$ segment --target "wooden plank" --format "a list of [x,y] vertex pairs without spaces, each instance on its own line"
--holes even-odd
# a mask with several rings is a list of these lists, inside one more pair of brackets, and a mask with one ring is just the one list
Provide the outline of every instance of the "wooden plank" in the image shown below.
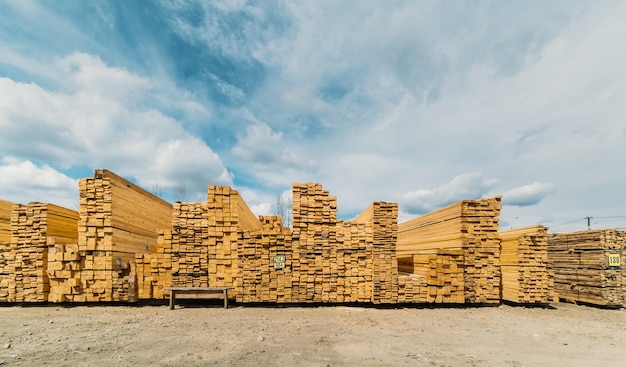
[[10,227],[11,223],[11,215],[14,203],[0,199],[0,243],[9,242],[11,241],[11,231]]

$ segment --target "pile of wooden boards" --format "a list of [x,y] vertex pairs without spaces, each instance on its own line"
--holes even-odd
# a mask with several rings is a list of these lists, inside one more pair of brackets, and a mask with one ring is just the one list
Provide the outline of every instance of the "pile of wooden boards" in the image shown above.
[[[156,247],[148,254],[136,254],[137,267],[136,272],[139,299],[168,297],[161,289],[168,286],[207,286],[214,287],[229,286],[234,288],[232,295],[241,303],[273,302],[278,303],[356,302],[397,303],[398,274],[395,250],[397,227],[397,204],[380,202],[374,203],[352,222],[338,221],[336,201],[319,183],[294,184],[293,193],[294,231],[284,227],[279,217],[263,216],[256,218],[236,191],[228,187],[209,186],[207,203],[175,203],[171,230],[162,230]],[[413,297],[409,285],[409,298]]]
[[398,203],[374,202],[353,220],[352,223],[361,224],[365,224],[365,234],[368,241],[371,232],[372,252],[372,270],[373,293],[371,301],[374,303],[397,303],[398,281],[398,266],[396,254],[396,248],[398,228],[397,220],[398,216]]
[[293,232],[278,224],[278,219],[265,219],[263,231],[244,234],[243,248],[240,252],[243,284],[242,295],[236,300],[243,302],[337,303],[352,302],[396,303],[398,287],[395,248],[397,228],[397,203],[375,202],[353,221],[337,220],[337,200],[318,183],[295,183],[293,187]]
[[174,218],[172,236],[172,285],[176,286],[193,287],[209,287],[209,246],[208,241],[210,226],[209,228],[208,212],[206,203],[175,203],[174,207],[173,218]]
[[81,295],[82,294],[81,279],[81,258],[79,253],[77,241],[74,243],[67,244],[49,240],[48,245],[48,251],[47,274],[49,279],[50,287],[48,298],[48,302],[68,302],[84,300]]
[[261,223],[251,210],[237,191],[229,187],[225,187],[210,185],[208,189],[207,210],[209,230],[208,229],[209,287],[233,287],[232,296],[236,296],[241,290],[240,270],[238,262],[239,258],[238,252],[242,242],[242,233],[247,232],[254,232],[259,231],[263,228]]
[[167,294],[163,289],[172,286],[172,262],[173,256],[178,255],[172,253],[172,247],[179,248],[178,237],[173,235],[172,230],[160,230],[156,246],[151,247],[151,253],[136,253],[136,266],[134,270],[131,274],[131,279],[136,279],[138,299],[162,299],[166,298]]
[[235,298],[241,290],[241,279],[238,254],[244,231],[259,231],[262,227],[261,222],[254,215],[237,191],[228,187],[209,185],[207,203],[175,203],[171,223],[167,228],[172,228],[160,232],[156,248],[148,254],[136,254],[139,299],[168,297],[168,293],[163,293],[163,287],[173,286],[194,287],[233,287],[234,291],[228,293]]
[[625,293],[626,289],[625,273],[626,263],[626,232],[614,229],[604,229],[565,233],[549,234],[548,239],[548,253],[550,265],[554,274],[555,290],[559,298],[567,301],[587,303],[596,305],[618,307],[626,305]]
[[78,212],[51,204],[35,202],[26,205],[17,204],[13,206],[11,218],[11,239],[9,251],[5,251],[5,265],[8,270],[8,293],[4,301],[11,302],[43,302],[48,301],[50,289],[50,281],[48,275],[48,243],[77,243],[77,228]]
[[[447,261],[455,264],[456,271],[443,272],[440,277],[438,272],[436,283],[434,277],[428,278],[429,286],[441,287],[436,284],[444,284],[440,297],[435,295],[434,302],[447,302],[454,299],[461,303],[461,297],[458,290],[461,273],[463,278],[463,298],[465,303],[496,304],[500,302],[500,259],[499,216],[501,208],[501,197],[472,200],[464,200],[405,222],[398,224],[397,257],[407,266],[422,268],[419,264],[410,265],[411,262],[420,261],[424,264],[426,260],[420,257],[414,259],[414,255],[445,256],[455,256]],[[454,255],[439,253],[440,250],[458,250]],[[462,266],[458,266],[461,260],[457,256],[462,256]],[[429,300],[433,299],[430,295]]]
[[135,261],[135,253],[148,253],[151,247],[156,245],[159,230],[170,228],[172,217],[172,206],[165,201],[107,170],[96,170],[93,178],[84,178],[79,181],[80,202],[79,239],[78,243],[81,260],[80,278],[82,290],[80,295],[73,296],[74,301],[132,301],[136,298],[135,291],[136,287],[130,274]]
[[14,204],[8,201],[0,200],[0,302],[5,302],[8,296],[9,282],[10,284],[9,275],[8,260],[10,248],[11,234],[10,226],[12,209]]
[[415,250],[413,254],[409,257],[403,257],[398,259],[399,272],[404,275],[409,274],[421,276],[424,280],[424,285],[420,288],[421,294],[415,296],[420,303],[465,303],[464,270],[464,254],[463,250],[451,249],[427,249],[425,250]]
[[422,275],[399,272],[398,277],[398,286],[397,303],[428,303],[428,285],[426,277]]
[[294,264],[294,255],[291,251],[292,247],[291,232],[288,228],[283,228],[281,218],[276,216],[260,216],[260,221],[262,226],[261,230],[242,232],[242,239],[238,250],[240,275],[241,281],[237,284],[241,287],[237,292],[237,301],[246,303],[261,302],[290,302],[298,292],[297,284],[293,284],[293,278],[290,274],[290,269],[299,264]]
[[501,255],[500,259],[502,274],[502,299],[517,303],[527,303],[546,304],[554,300],[554,280],[549,270],[547,228],[543,226],[538,225],[508,230],[500,232],[501,244]]

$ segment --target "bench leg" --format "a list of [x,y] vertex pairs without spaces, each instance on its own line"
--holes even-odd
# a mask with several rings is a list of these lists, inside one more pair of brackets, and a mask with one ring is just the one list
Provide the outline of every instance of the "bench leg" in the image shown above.
[[175,291],[171,291],[170,300],[169,304],[170,310],[174,310],[175,300]]
[[228,301],[227,290],[225,290],[227,289],[223,290],[224,302],[224,308],[228,309]]

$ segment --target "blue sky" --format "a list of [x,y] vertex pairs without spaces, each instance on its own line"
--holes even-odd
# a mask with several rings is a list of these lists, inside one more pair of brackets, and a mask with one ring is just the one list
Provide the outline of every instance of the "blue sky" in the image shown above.
[[268,214],[277,195],[290,195],[292,182],[321,182],[338,200],[340,218],[351,218],[375,200],[398,202],[402,221],[460,200],[503,195],[501,227],[543,224],[555,231],[586,230],[588,215],[593,228],[626,227],[626,119],[626,4],[620,1],[271,1],[44,1],[10,0],[0,2],[0,198],[17,202],[44,201],[77,208],[77,179],[93,175],[93,169],[107,168],[148,188],[171,192],[183,185],[187,201],[205,201],[207,184],[229,185],[238,189],[256,214]]

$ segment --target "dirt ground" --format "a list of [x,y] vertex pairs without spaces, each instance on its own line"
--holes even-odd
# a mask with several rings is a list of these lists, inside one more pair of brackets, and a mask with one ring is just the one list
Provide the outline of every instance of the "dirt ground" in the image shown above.
[[292,307],[257,307],[234,305],[228,309],[220,308],[220,301],[186,301],[171,312],[167,305],[61,306],[29,306],[17,305],[0,307],[0,366],[7,366],[279,366],[544,366],[626,366],[626,313],[623,309],[609,310],[563,303],[557,303],[553,309],[504,306],[481,308],[381,308],[350,306]]

